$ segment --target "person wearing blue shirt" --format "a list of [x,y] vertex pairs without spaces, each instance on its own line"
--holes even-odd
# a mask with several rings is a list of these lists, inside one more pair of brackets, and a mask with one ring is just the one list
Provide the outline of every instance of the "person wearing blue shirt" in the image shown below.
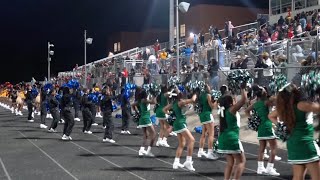
[[184,50],[185,56],[186,65],[189,66],[190,64],[190,60],[192,52],[192,50],[189,44]]
[[122,89],[121,94],[121,101],[122,117],[122,127],[121,134],[131,134],[129,130],[129,121],[131,117],[131,107],[129,97],[126,97],[126,94],[125,89]]

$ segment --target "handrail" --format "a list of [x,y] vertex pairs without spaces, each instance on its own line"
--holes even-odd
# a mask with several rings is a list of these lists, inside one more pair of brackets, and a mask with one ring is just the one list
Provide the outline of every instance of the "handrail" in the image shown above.
[[265,23],[261,25],[260,26],[259,28],[261,31],[262,27],[263,26],[264,26],[268,24],[268,22]]
[[[135,51],[139,49],[138,47],[131,49],[117,54],[113,55],[112,56],[101,59],[87,64],[87,66],[92,64],[97,63],[110,59],[120,56],[122,56],[122,55],[130,53],[131,51]],[[84,65],[79,67],[77,68],[82,68]]]
[[256,28],[252,28],[250,29],[249,29],[242,31],[236,34],[238,35],[235,36],[239,37],[239,34],[246,33],[244,32],[252,31],[252,29],[255,33],[256,35],[257,33],[256,34],[257,30]]
[[[237,26],[233,27],[233,29],[234,29],[247,26],[253,25],[259,23],[257,22],[252,22],[254,23],[250,23]],[[221,30],[218,31],[221,32],[225,31],[225,29],[221,29]]]

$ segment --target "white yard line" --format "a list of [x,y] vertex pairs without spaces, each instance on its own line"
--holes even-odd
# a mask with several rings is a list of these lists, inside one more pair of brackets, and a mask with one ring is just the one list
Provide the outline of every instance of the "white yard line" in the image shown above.
[[24,137],[34,146],[45,155],[57,165],[69,175],[75,180],[78,180],[78,178],[76,177],[70,172],[59,163],[53,158],[43,150],[37,145],[29,139],[27,139],[29,138],[20,131],[18,132]]
[[8,180],[11,180],[11,178],[3,162],[1,158],[0,159],[0,163],[3,169]]

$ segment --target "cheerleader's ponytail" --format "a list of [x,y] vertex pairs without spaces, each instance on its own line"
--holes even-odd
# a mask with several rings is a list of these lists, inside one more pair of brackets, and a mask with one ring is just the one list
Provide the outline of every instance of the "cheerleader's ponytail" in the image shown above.
[[233,103],[233,99],[230,95],[226,95],[222,97],[219,100],[220,110],[219,108],[220,120],[220,132],[224,132],[224,131],[227,127],[226,114],[226,110],[227,112],[232,105]]

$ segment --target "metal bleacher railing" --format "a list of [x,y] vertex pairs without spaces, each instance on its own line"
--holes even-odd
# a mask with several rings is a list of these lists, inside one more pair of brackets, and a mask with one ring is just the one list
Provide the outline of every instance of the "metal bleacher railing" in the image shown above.
[[[104,58],[94,62],[90,63],[87,64],[87,67],[90,71],[90,68],[91,70],[93,65],[114,59],[125,59],[125,57],[129,57],[131,59],[136,59],[136,58],[139,53],[143,53],[146,49],[152,50],[153,49],[153,45],[152,45],[140,48],[134,48],[130,50],[118,54],[112,55],[114,56]],[[76,76],[80,74],[83,70],[83,66],[79,66],[77,70],[62,72],[61,71],[58,75],[59,77],[64,76]],[[256,27],[257,23],[258,22],[253,22],[255,23],[243,24],[245,25],[236,26],[232,29],[237,29],[238,31],[242,30],[246,30],[249,29],[254,26]],[[172,49],[176,44],[169,46],[174,43],[167,42],[163,42],[165,43],[160,43],[161,51],[165,50],[166,49]],[[179,48],[185,47],[187,44],[188,38],[180,38]],[[211,37],[209,33],[205,33],[205,42],[208,42]],[[116,73],[116,67],[112,67],[114,68],[108,69],[110,73],[111,72]],[[220,33],[225,31],[225,29],[222,29],[218,31],[220,32]],[[207,47],[208,43],[206,43]]]
[[[292,82],[298,86],[300,86],[302,78],[302,75],[307,73],[313,70],[320,70],[320,65],[298,66],[293,66],[289,65],[285,67],[264,68],[266,69],[259,68],[241,69],[244,71],[248,71],[255,84],[259,84],[259,85],[268,87],[270,82],[274,76],[279,75],[277,74],[282,74],[286,77],[288,82]],[[239,69],[235,69],[233,70],[225,70],[213,71],[205,72],[207,71],[198,72],[194,72],[184,73],[180,74],[180,80],[183,85],[190,81],[203,81],[211,85],[212,88],[217,90],[221,85],[228,84],[227,80],[227,76],[232,72]],[[159,84],[168,84],[168,80],[173,76],[176,76],[176,74],[168,74],[160,74],[151,76],[148,78],[145,76],[140,75],[130,76],[126,79],[120,78],[115,81],[122,83],[120,84],[127,83],[132,83],[138,86],[142,86],[144,84],[154,83]],[[272,72],[272,76],[265,76],[264,71]],[[90,82],[93,83],[98,83],[96,82]]]
[[[214,47],[207,40],[204,46],[199,47],[198,52],[188,56],[182,53],[180,57],[180,66],[183,67],[190,58],[192,63],[197,62],[201,65],[202,71],[207,73],[207,66],[212,58],[217,59],[220,66],[220,70],[219,74],[223,74],[218,78],[222,79],[227,75],[230,70],[230,66],[238,55],[250,57],[250,63],[248,63],[248,68],[253,68],[258,59],[258,55],[262,52],[268,52],[270,56],[283,54],[287,56],[287,61],[290,66],[287,71],[290,76],[295,73],[300,64],[301,61],[309,56],[313,56],[315,61],[317,60],[319,48],[319,38],[304,35],[305,37],[290,39],[269,43],[260,43],[258,42],[242,46],[231,51],[225,49],[218,46]],[[159,68],[161,68],[161,63],[155,64],[149,60],[142,60],[137,58],[139,53],[143,53],[147,49],[153,49],[153,46],[148,46],[141,48],[136,48],[88,64],[88,71],[91,76],[87,78],[87,85],[97,83],[103,84],[108,79],[117,77],[117,74],[121,71],[123,67],[127,67],[127,70],[135,69],[135,77],[130,78],[132,79],[142,78],[142,67],[145,67],[150,70],[152,77],[163,77],[166,75],[159,75]],[[173,52],[164,62],[168,76],[174,74],[177,65],[176,62],[176,57]],[[80,82],[85,80],[81,75],[83,65],[78,70],[61,73],[60,75],[78,77]],[[236,26],[235,28],[242,28],[245,33],[254,26],[256,27],[259,25],[255,22],[247,25]],[[185,39],[181,39],[178,47],[182,48],[189,42]],[[167,42],[160,44],[162,50],[171,43]],[[110,64],[111,65],[96,66],[102,63]],[[205,37],[209,37],[208,32]],[[222,33],[224,30],[220,30]]]

